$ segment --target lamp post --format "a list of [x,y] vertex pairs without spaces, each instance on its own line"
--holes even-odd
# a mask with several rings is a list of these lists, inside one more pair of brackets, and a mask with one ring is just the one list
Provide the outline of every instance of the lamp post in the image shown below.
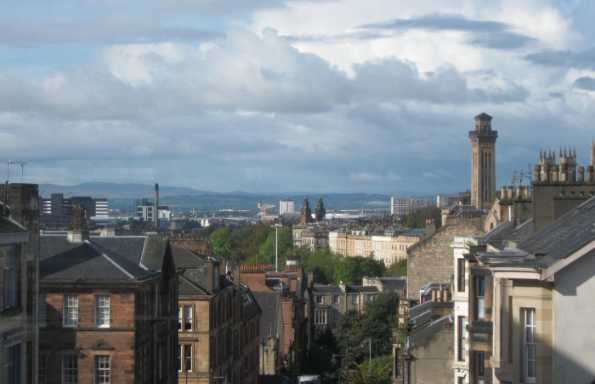
[[368,373],[368,377],[369,379],[371,375],[371,371],[372,353],[372,337],[368,338],[369,350],[369,358]]
[[275,233],[275,272],[279,272],[278,265],[278,230],[281,225],[277,223],[275,225],[274,223]]

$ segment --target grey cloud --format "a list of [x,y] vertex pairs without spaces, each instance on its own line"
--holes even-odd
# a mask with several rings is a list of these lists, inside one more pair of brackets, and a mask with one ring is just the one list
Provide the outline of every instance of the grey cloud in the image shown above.
[[573,85],[577,88],[584,90],[590,91],[594,91],[595,93],[595,78],[589,77],[581,77],[577,79],[576,79]]
[[468,19],[460,15],[442,14],[433,14],[407,19],[397,19],[381,22],[366,24],[357,27],[364,30],[391,31],[399,32],[416,29],[420,29],[432,31],[458,31],[468,33],[470,44],[493,49],[503,49],[503,50],[520,48],[528,45],[535,41],[534,38],[518,33],[514,32],[509,24],[495,21],[485,20],[478,20]]
[[[263,37],[239,33],[229,37],[211,50],[198,54],[195,46],[182,46],[178,51],[184,56],[173,61],[160,55],[159,50],[114,49],[106,51],[107,69],[102,62],[67,73],[50,73],[40,77],[17,73],[0,75],[0,111],[17,111],[29,114],[44,114],[58,119],[77,120],[150,120],[157,116],[203,112],[213,110],[292,114],[322,113],[352,103],[408,100],[433,103],[452,104],[485,102],[498,103],[521,102],[527,98],[529,92],[515,84],[508,84],[505,89],[494,88],[478,89],[469,87],[463,74],[451,67],[442,68],[432,73],[420,73],[414,64],[406,63],[395,58],[359,64],[354,67],[355,75],[352,79],[316,55],[301,53],[272,31],[267,31]],[[129,84],[126,73],[118,75],[113,72],[129,67],[135,76],[139,71],[139,65],[148,78]]]
[[357,87],[360,93],[369,97],[380,100],[399,99],[421,100],[438,103],[459,103],[488,102],[500,103],[524,101],[529,93],[523,88],[517,85],[512,85],[510,90],[494,89],[476,89],[470,88],[462,74],[452,67],[445,67],[431,73],[422,74],[413,66],[396,59],[386,59],[381,61],[364,63],[355,66],[356,80]]
[[554,67],[569,67],[581,69],[588,69],[595,70],[595,48],[581,51],[571,51],[567,50],[555,51],[545,51],[531,54],[526,56],[526,59],[531,62],[537,64]]
[[508,25],[504,23],[493,21],[489,21],[471,20],[459,15],[441,14],[433,14],[407,19],[397,19],[381,22],[365,24],[358,27],[364,29],[380,29],[399,30],[416,29],[439,30],[450,30],[474,32],[500,32],[509,29]]
[[35,24],[4,22],[0,24],[0,44],[7,45],[65,44],[74,43],[136,43],[149,41],[153,43],[164,41],[193,40],[198,41],[211,40],[222,36],[219,32],[196,28],[173,26],[162,26],[148,25],[143,22],[131,23],[118,22],[111,20],[96,20],[88,23],[62,22],[33,23]]

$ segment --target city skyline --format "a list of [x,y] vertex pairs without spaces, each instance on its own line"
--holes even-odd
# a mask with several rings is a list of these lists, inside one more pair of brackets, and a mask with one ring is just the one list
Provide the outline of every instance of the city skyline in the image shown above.
[[509,183],[514,170],[537,162],[540,148],[576,147],[580,162],[588,162],[595,102],[595,51],[589,39],[595,31],[589,20],[595,15],[595,5],[587,1],[474,2],[452,1],[403,1],[397,8],[391,1],[272,1],[254,0],[237,3],[217,1],[110,2],[108,6],[92,0],[84,2],[13,2],[0,17],[0,135],[4,160],[26,160],[25,182],[71,184],[90,181],[159,183],[214,191],[281,192],[296,191],[424,194],[462,191],[469,185],[471,165],[467,132],[473,128],[473,117],[483,111],[493,116],[493,127],[500,132],[497,150],[497,185]]

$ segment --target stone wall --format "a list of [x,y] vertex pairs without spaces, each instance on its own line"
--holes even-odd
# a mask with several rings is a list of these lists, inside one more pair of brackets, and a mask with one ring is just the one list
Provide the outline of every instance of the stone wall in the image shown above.
[[430,282],[441,283],[450,283],[454,272],[451,244],[456,236],[477,236],[483,233],[480,219],[476,218],[461,218],[454,220],[450,220],[433,235],[421,241],[411,248],[408,253],[407,272],[407,297],[415,300],[419,298],[419,291],[421,287]]
[[411,366],[411,373],[410,382],[417,384],[449,384],[453,383],[452,369],[453,355],[453,346],[454,330],[452,324],[448,324],[425,343],[414,347],[411,352],[413,359]]

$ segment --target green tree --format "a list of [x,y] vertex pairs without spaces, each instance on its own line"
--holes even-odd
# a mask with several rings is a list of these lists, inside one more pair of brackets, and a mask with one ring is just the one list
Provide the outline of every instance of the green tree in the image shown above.
[[230,230],[226,227],[220,227],[211,233],[209,240],[210,240],[214,255],[226,259],[230,259],[232,252],[231,234]]
[[[279,265],[283,266],[285,262],[287,254],[293,247],[291,228],[278,228],[278,247]],[[258,254],[260,262],[274,264],[275,258],[275,245],[276,239],[275,230],[273,229],[268,234],[266,239],[259,248]]]
[[302,248],[295,250],[302,256],[301,259],[306,272],[312,272],[314,275],[314,280],[318,283],[327,284],[336,282],[336,268],[341,258],[335,255],[327,249],[319,250],[312,252],[304,248]]
[[234,228],[231,233],[231,237],[232,253],[236,256],[239,261],[245,261],[248,259],[258,260],[258,253],[260,248],[267,238],[271,231],[271,227],[260,223],[255,225],[248,225]]
[[335,278],[336,282],[342,282],[346,284],[361,284],[363,276],[383,276],[385,269],[385,267],[383,263],[370,258],[360,257],[345,257],[340,259],[340,261],[337,265]]
[[355,369],[350,370],[346,373],[345,382],[349,384],[391,384],[392,364],[392,356],[388,355],[386,356],[381,356],[373,358],[371,362],[367,360],[362,363],[357,365]]
[[407,274],[407,260],[402,260],[394,263],[385,271],[385,276],[394,277],[406,276]]
[[337,333],[337,339],[339,348],[345,356],[345,367],[361,363],[369,356],[370,340],[371,342],[372,356],[390,355],[392,348],[392,327],[394,323],[398,304],[398,295],[395,293],[383,293],[378,296],[376,300],[367,304],[364,315],[360,315],[354,312],[348,313],[339,321]]
[[431,206],[419,209],[410,214],[403,217],[402,222],[405,227],[412,228],[425,228],[427,218],[432,218],[437,229],[441,224],[441,212],[440,208]]

